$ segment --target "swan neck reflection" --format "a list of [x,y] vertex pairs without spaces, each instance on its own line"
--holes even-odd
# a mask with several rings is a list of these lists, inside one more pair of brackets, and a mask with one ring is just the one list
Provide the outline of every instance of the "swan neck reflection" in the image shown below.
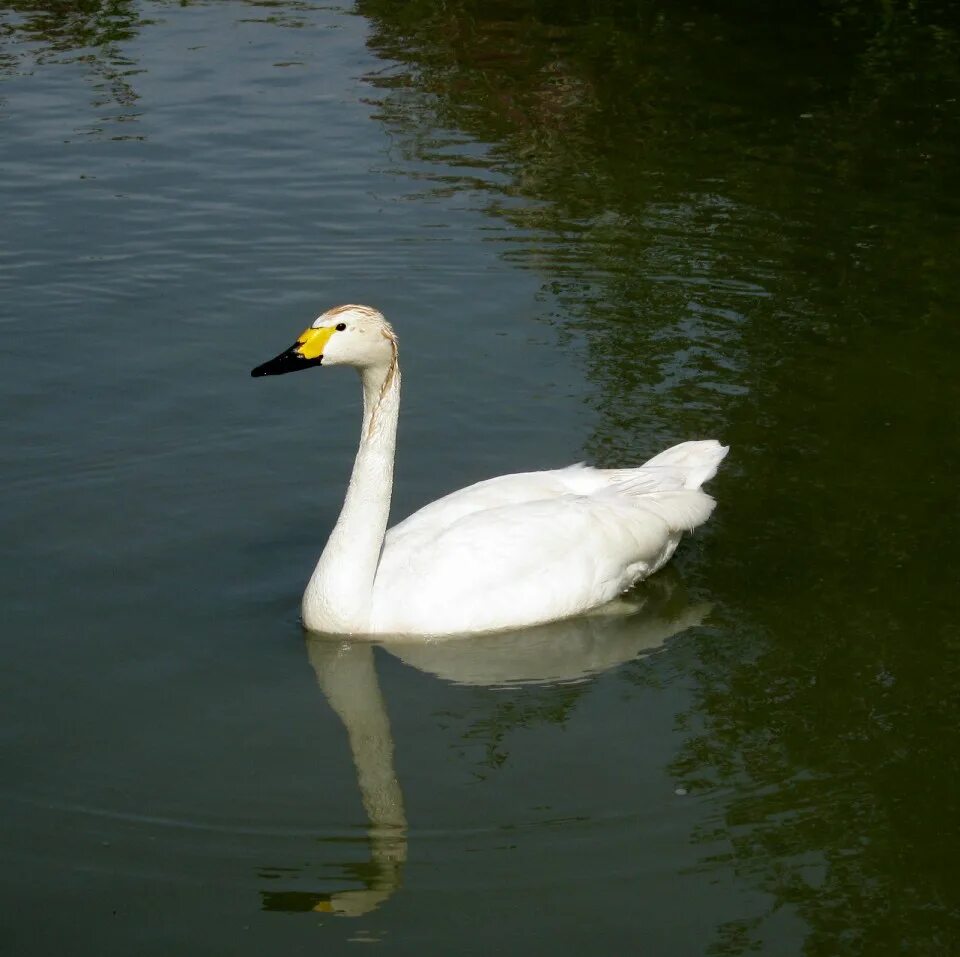
[[377,680],[372,645],[308,639],[308,652],[319,686],[346,729],[363,805],[369,821],[370,863],[354,870],[366,887],[338,892],[318,902],[314,909],[346,916],[359,916],[376,908],[401,886],[403,866],[407,857],[407,823],[402,793],[394,770],[392,734],[385,703]]
[[307,635],[307,650],[321,690],[346,729],[363,805],[369,821],[370,862],[343,868],[363,887],[315,897],[310,908],[345,916],[359,916],[376,908],[400,888],[407,854],[407,821],[402,793],[394,766],[394,744],[387,709],[374,666],[376,645],[409,665],[453,683],[491,687],[534,684],[548,685],[582,681],[660,648],[671,637],[702,623],[711,609],[707,602],[688,602],[679,574],[667,570],[617,604],[592,615],[519,631],[429,641],[394,638],[375,642],[315,634]]

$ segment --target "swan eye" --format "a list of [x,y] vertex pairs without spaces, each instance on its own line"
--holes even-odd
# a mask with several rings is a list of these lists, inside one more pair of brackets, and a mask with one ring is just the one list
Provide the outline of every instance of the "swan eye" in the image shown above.
[[342,322],[337,324],[335,328],[336,328],[337,331],[344,331],[346,328],[346,324]]

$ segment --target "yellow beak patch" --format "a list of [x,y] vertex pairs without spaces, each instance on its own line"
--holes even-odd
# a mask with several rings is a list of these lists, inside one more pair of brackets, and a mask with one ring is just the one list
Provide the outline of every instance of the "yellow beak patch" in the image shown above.
[[317,328],[309,327],[298,337],[293,350],[301,356],[308,359],[315,359],[321,356],[327,343],[336,330],[334,327],[327,327]]

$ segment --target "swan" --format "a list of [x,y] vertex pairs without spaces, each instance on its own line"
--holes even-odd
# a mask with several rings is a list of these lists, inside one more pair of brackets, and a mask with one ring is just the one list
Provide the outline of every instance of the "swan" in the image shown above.
[[253,377],[283,374],[316,366],[350,365],[358,370],[364,395],[360,443],[340,515],[308,583],[302,600],[302,621],[308,630],[333,634],[431,636],[490,632],[536,625],[580,615],[609,602],[661,568],[672,556],[682,534],[707,521],[715,502],[699,487],[714,475],[728,449],[715,440],[685,442],[666,450],[635,469],[598,469],[579,464],[560,469],[498,476],[445,495],[386,531],[391,498],[401,382],[397,336],[381,312],[368,306],[349,304],[324,311],[287,350],[252,370]]

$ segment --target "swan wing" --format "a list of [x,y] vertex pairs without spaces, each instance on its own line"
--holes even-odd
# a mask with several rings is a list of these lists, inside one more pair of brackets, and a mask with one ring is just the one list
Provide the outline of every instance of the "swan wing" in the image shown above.
[[590,496],[608,490],[627,490],[631,494],[698,488],[715,474],[728,449],[714,440],[684,442],[666,450],[639,467],[623,469],[600,469],[581,464],[572,465],[561,469],[503,475],[479,482],[446,495],[425,506],[386,532],[385,548],[396,547],[403,538],[408,549],[418,542],[425,546],[432,541],[438,529],[447,528],[469,515],[509,505],[563,498],[572,494]]
[[430,539],[438,528],[446,528],[468,515],[505,506],[552,499],[571,494],[587,494],[605,483],[597,477],[600,471],[584,465],[574,465],[563,469],[502,475],[476,483],[448,494],[426,505],[390,529],[386,535],[387,543],[397,544],[400,539],[409,537]]
[[[645,477],[620,476],[591,494],[562,493],[543,498],[476,508],[446,523],[428,521],[421,510],[415,529],[407,534],[387,535],[374,587],[370,622],[375,632],[405,634],[446,634],[492,630],[551,621],[577,614],[608,601],[657,569],[672,553],[682,531],[706,520],[714,504],[706,493],[689,489],[650,491]],[[455,513],[445,508],[432,511],[435,518]]]

